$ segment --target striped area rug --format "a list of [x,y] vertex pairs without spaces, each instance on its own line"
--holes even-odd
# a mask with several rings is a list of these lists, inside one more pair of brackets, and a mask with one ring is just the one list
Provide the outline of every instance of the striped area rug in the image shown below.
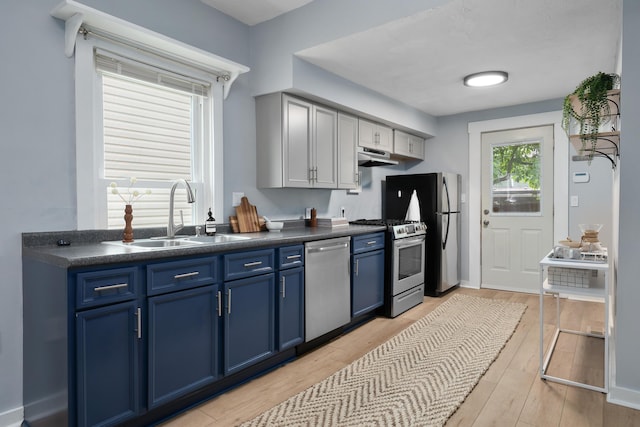
[[441,426],[453,414],[490,366],[513,333],[526,308],[525,304],[461,295],[454,295],[436,309],[397,335],[331,376],[276,406],[241,426]]

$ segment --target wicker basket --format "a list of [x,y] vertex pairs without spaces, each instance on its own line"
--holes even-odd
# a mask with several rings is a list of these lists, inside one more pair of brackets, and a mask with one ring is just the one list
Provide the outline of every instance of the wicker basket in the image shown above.
[[590,278],[592,274],[592,270],[578,269],[562,267],[548,267],[548,281],[550,285],[567,286],[572,287],[589,288]]

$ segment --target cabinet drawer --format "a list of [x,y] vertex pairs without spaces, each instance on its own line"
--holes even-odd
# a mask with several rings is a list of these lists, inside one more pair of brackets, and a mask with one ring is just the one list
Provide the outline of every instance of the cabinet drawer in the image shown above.
[[78,308],[95,306],[130,300],[136,298],[138,291],[138,281],[139,271],[137,267],[122,268],[82,273],[77,274],[76,279],[76,305]]
[[154,264],[147,265],[147,295],[153,295],[212,284],[220,281],[220,257],[209,257],[183,260]]
[[352,252],[355,254],[372,250],[383,249],[385,242],[384,231],[379,233],[375,233],[357,236],[352,237]]
[[279,269],[284,269],[303,266],[304,264],[304,245],[296,245],[292,246],[282,247],[278,249]]
[[274,269],[274,264],[275,253],[274,249],[252,251],[224,255],[224,264],[225,270],[224,277],[225,281],[237,279],[272,272]]

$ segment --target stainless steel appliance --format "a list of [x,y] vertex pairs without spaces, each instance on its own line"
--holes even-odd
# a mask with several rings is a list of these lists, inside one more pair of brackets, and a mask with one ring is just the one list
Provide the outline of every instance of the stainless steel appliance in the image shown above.
[[305,342],[310,341],[344,325],[351,321],[350,260],[350,237],[343,237],[305,243]]
[[426,254],[425,295],[438,296],[460,283],[460,230],[461,224],[460,215],[460,198],[461,176],[456,173],[435,173],[391,176],[386,177],[384,209],[386,219],[401,219],[405,218],[413,191],[416,190],[420,211],[420,219],[427,225],[428,231],[426,241]]
[[385,314],[391,317],[395,317],[405,311],[423,302],[425,270],[424,260],[425,256],[425,236],[427,229],[425,223],[400,220],[386,220],[376,219],[374,220],[358,220],[351,222],[352,224],[371,225],[382,225],[387,226],[385,257]]

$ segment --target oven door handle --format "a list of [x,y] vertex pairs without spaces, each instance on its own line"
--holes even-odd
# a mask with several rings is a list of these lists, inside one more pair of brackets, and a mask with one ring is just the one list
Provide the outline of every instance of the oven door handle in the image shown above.
[[423,243],[425,240],[424,236],[420,238],[410,240],[404,239],[397,240],[394,242],[396,247],[404,247],[411,246],[416,244]]

